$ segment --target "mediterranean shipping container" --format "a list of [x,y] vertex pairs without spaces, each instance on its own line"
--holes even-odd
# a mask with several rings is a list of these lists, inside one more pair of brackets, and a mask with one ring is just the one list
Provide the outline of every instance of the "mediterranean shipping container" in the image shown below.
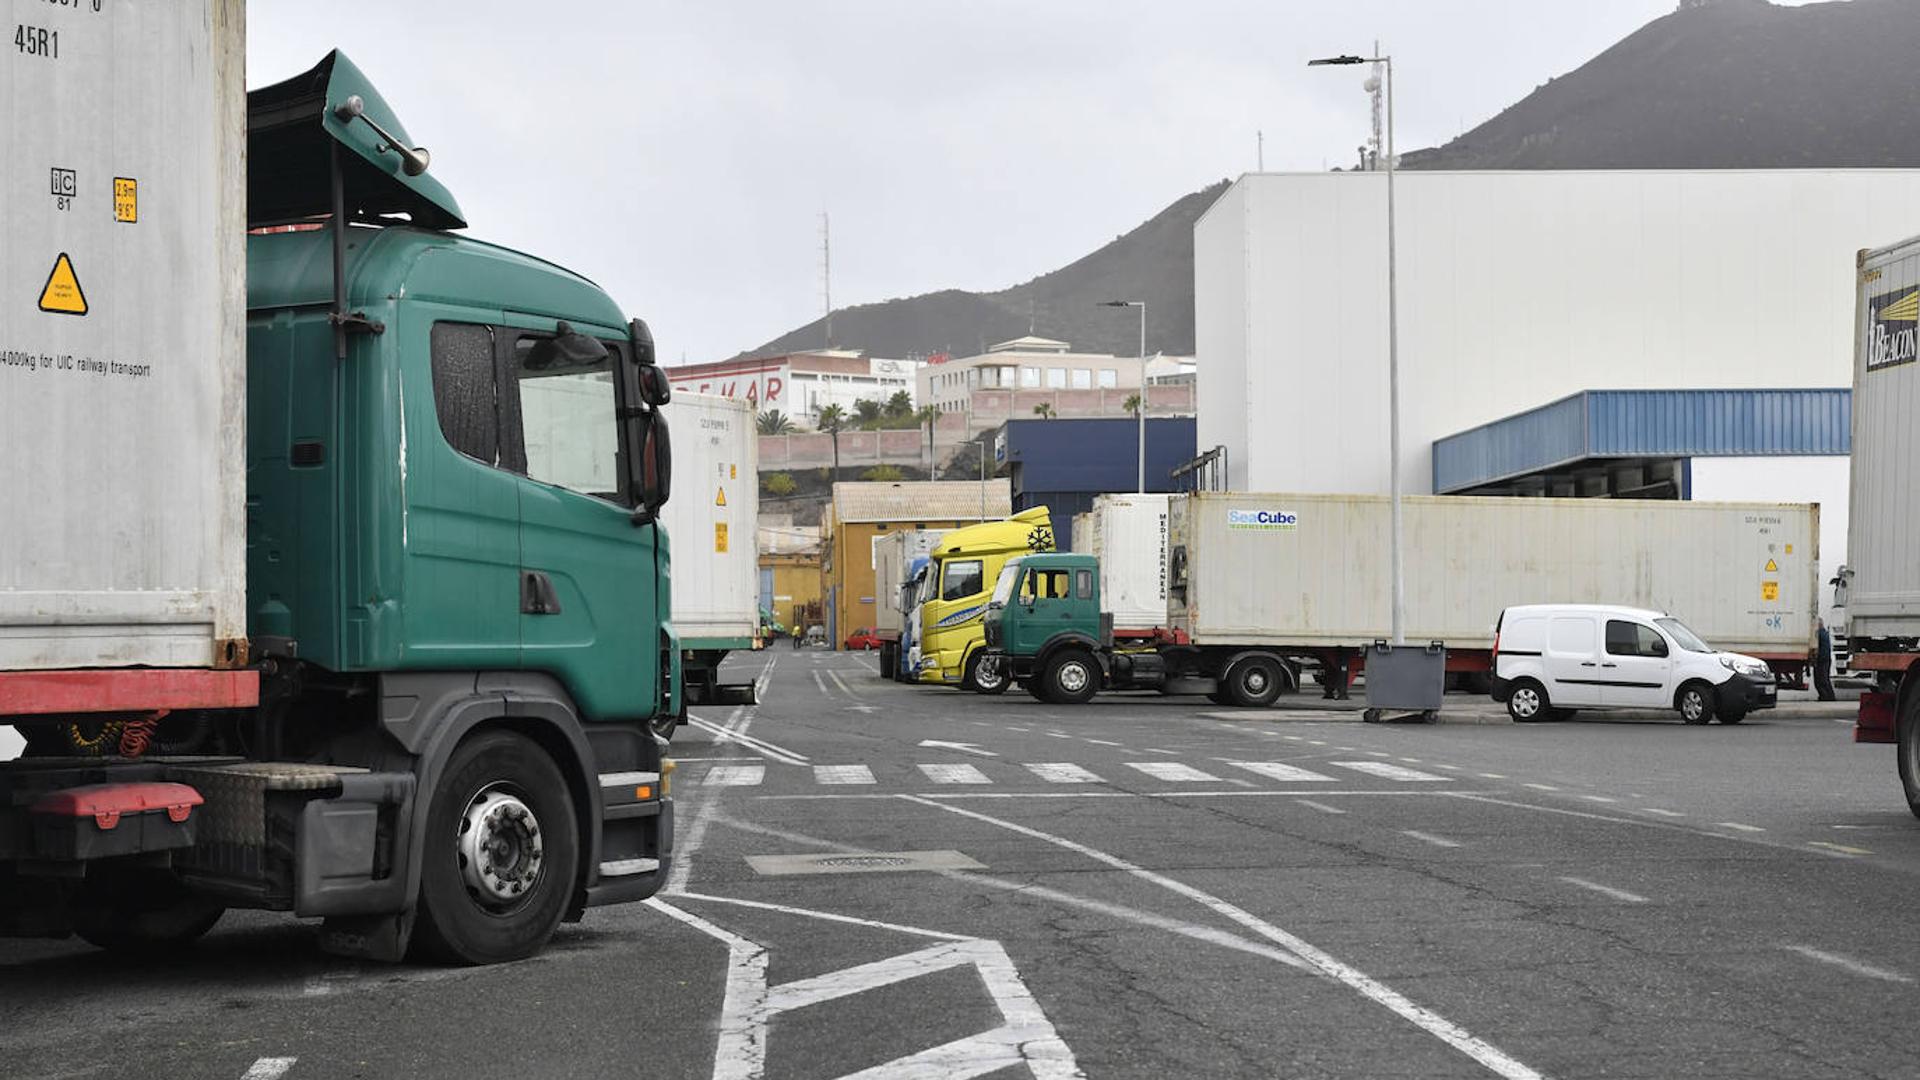
[[1076,517],[1074,551],[1098,557],[1103,612],[1111,615],[1113,628],[1118,631],[1147,630],[1166,626],[1168,610],[1167,571],[1170,496],[1163,494],[1113,494],[1098,496],[1091,511]]
[[[1540,603],[1608,603],[1657,609],[1677,616],[1715,647],[1789,661],[1804,658],[1812,645],[1818,559],[1818,505],[1804,504],[1409,496],[1405,503],[1407,638],[1415,643],[1441,639],[1452,649],[1490,649],[1496,618],[1507,606]],[[1387,636],[1390,625],[1389,500],[1375,496],[1197,493],[1170,501],[1170,626],[1198,643],[1305,647],[1349,647]]]

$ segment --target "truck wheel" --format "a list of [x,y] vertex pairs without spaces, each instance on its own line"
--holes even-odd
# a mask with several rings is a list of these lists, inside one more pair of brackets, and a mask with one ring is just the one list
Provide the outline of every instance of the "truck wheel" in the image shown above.
[[577,827],[565,779],[550,757],[531,741],[512,732],[494,731],[474,737],[456,749],[429,803],[417,939],[425,952],[447,962],[474,965],[511,961],[531,955],[545,944],[565,913],[575,881],[578,859]]
[[966,660],[961,687],[985,695],[997,695],[1005,692],[1009,684],[1004,668],[999,662],[990,660],[985,650],[977,650]]
[[1529,723],[1551,718],[1553,713],[1547,693],[1539,683],[1531,679],[1522,679],[1515,682],[1511,688],[1506,705],[1511,719],[1518,723]]
[[1908,693],[1901,709],[1898,726],[1897,747],[1898,769],[1908,806],[1915,817],[1920,818],[1920,693]]
[[1082,704],[1090,700],[1098,691],[1101,678],[1100,670],[1094,658],[1083,649],[1067,648],[1057,652],[1048,660],[1041,680],[1048,700],[1057,704]]
[[1675,705],[1685,723],[1689,725],[1704,725],[1713,721],[1715,710],[1715,695],[1711,687],[1702,682],[1691,682],[1682,687],[1676,697]]
[[1287,668],[1274,658],[1256,655],[1243,658],[1234,664],[1225,674],[1222,687],[1231,704],[1241,707],[1266,707],[1271,705],[1289,684]]
[[91,886],[72,909],[72,928],[79,937],[100,948],[129,954],[152,955],[184,948],[211,930],[225,911],[224,905],[191,893],[169,875],[148,874],[116,877],[98,888]]

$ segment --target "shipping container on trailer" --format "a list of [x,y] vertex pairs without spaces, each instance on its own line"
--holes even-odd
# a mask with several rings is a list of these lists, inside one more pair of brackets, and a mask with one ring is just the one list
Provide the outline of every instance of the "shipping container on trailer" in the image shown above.
[[677,438],[673,471],[677,496],[663,508],[661,520],[671,544],[673,577],[673,619],[685,660],[685,676],[692,704],[751,704],[752,684],[720,684],[717,669],[728,653],[761,647],[757,528],[758,506],[758,443],[752,402],[713,395],[682,393],[672,399]]
[[1109,494],[1096,497],[1092,510],[1075,518],[1074,551],[1093,555],[1099,559],[1100,591],[1103,612],[1111,617],[1113,630],[1120,634],[1150,632],[1167,625],[1167,570],[1170,496],[1166,494]]
[[903,678],[902,653],[907,614],[913,607],[913,598],[907,591],[910,580],[917,569],[925,566],[933,549],[948,529],[924,529],[893,532],[874,539],[875,595],[873,635],[879,642],[879,664],[882,677],[896,679]]
[[1856,742],[1897,743],[1897,769],[1910,810],[1920,817],[1920,655],[1920,493],[1915,490],[1916,465],[1920,460],[1920,281],[1920,236],[1888,247],[1860,252],[1857,259],[1850,517],[1846,568],[1841,573],[1840,605],[1846,609],[1850,671],[1877,675],[1876,689],[1861,696],[1855,731]]

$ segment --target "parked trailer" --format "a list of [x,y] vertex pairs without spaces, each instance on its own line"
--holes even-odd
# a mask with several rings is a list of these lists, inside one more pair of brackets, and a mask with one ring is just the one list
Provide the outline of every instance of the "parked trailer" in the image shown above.
[[1121,635],[1148,633],[1166,625],[1168,606],[1169,500],[1173,497],[1166,494],[1109,494],[1096,497],[1092,510],[1075,518],[1074,551],[1092,555],[1098,560],[1102,611],[1110,616],[1115,633]]
[[906,615],[914,608],[917,595],[915,576],[929,563],[932,550],[948,530],[900,530],[873,540],[876,602],[872,633],[879,641],[879,669],[882,677],[907,682],[913,674],[906,668],[905,651],[907,646]]
[[1897,768],[1909,808],[1920,817],[1920,679],[1915,665],[1920,664],[1920,500],[1915,491],[1914,419],[1920,406],[1920,262],[1920,236],[1886,248],[1861,252],[1857,262],[1850,517],[1846,568],[1841,571],[1841,604],[1846,610],[1850,670],[1877,674],[1876,689],[1861,696],[1854,735],[1857,742],[1897,744]]
[[758,594],[759,576],[756,532],[758,512],[758,444],[752,402],[705,394],[678,394],[672,404],[679,431],[674,469],[680,495],[661,510],[661,524],[673,542],[673,624],[679,637],[688,703],[698,705],[754,704],[754,683],[721,684],[717,669],[729,653],[763,647]]
[[[1408,638],[1445,641],[1451,669],[1488,671],[1500,610],[1525,603],[1617,603],[1674,612],[1724,648],[1760,657],[1784,674],[1796,674],[1809,660],[1816,581],[1818,507],[1810,504],[1714,504],[1662,501],[1422,497],[1405,500]],[[1042,639],[1016,641],[1013,626],[1029,614],[1017,581],[1001,580],[988,626],[1013,675],[1035,693],[1076,701],[1092,691],[1049,684],[1053,650],[1071,646],[1096,665],[1094,689],[1171,688],[1179,678],[1200,679],[1216,701],[1239,705],[1268,705],[1296,682],[1300,664],[1319,664],[1323,677],[1339,677],[1390,626],[1389,503],[1374,496],[1202,493],[1174,497],[1169,504],[1169,597],[1167,622],[1145,643],[1115,633],[1110,610],[1064,620]],[[1078,577],[1037,583],[1034,610],[1070,584],[1074,601],[1085,601]],[[1029,558],[1022,561],[1029,572],[1092,569]]]
[[[33,20],[62,39],[59,63],[0,83],[6,160],[53,165],[53,196],[1,198],[0,432],[35,451],[0,480],[0,722],[26,737],[23,756],[0,765],[0,935],[81,936],[101,946],[136,949],[185,942],[207,931],[229,906],[323,918],[322,948],[395,960],[411,946],[469,964],[525,957],[588,906],[645,899],[666,879],[671,848],[670,762],[652,728],[682,708],[664,537],[654,517],[667,496],[666,386],[648,331],[587,280],[534,257],[461,237],[461,210],[374,86],[339,52],[290,81],[245,94],[242,0],[181,0],[166,4],[36,5]],[[112,123],[76,123],[71,103],[112,103]]]

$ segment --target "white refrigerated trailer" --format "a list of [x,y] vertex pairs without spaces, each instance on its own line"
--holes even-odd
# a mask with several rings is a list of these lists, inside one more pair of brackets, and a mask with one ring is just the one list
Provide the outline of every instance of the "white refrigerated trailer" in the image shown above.
[[762,648],[757,541],[758,483],[758,444],[752,403],[714,395],[679,393],[673,399],[676,441],[673,468],[676,496],[662,510],[661,521],[669,537],[672,563],[672,617],[680,639],[688,698],[692,704],[751,704],[753,684],[720,684],[717,669],[728,653]]

